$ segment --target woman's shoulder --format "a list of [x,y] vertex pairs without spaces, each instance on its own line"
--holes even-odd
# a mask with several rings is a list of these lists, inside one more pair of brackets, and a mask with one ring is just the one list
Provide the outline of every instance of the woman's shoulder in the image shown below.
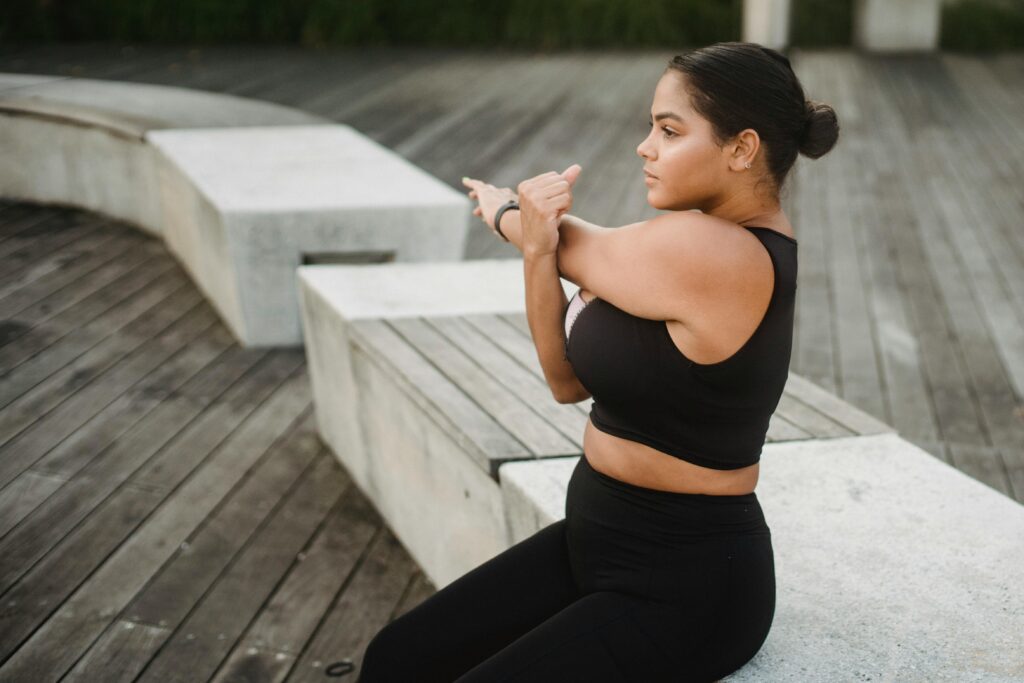
[[[687,249],[699,254],[721,267],[741,267],[751,259],[760,261],[759,254],[763,249],[753,232],[743,225],[726,219],[694,211],[680,211],[663,214],[647,224],[651,229],[661,230],[677,234],[679,239],[685,243]],[[771,226],[757,226],[761,227],[771,227],[782,232],[787,228],[775,228]]]

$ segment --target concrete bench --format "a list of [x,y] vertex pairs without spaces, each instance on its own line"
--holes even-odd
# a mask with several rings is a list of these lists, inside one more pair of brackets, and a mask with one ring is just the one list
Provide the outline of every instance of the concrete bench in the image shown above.
[[[544,381],[523,311],[522,261],[504,259],[432,264],[395,264],[299,268],[302,311],[319,432],[438,588],[563,515],[567,480],[582,451],[581,440],[591,400],[569,405],[555,403]],[[776,619],[769,639],[754,660],[728,680],[1018,680],[1024,677],[1023,600],[1017,585],[1024,556],[1024,507],[954,469],[901,438],[890,427],[792,372],[783,397],[771,420],[758,494],[773,532],[779,595]],[[577,287],[563,280],[567,296]]]
[[0,74],[0,197],[74,205],[122,219],[163,238],[239,340],[249,346],[301,344],[294,269],[302,263],[461,260],[472,217],[469,198],[351,128],[275,104],[178,88],[81,79]]

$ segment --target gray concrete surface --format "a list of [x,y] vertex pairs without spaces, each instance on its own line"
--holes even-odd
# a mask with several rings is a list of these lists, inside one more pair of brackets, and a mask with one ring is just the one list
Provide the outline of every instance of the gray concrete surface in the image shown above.
[[346,125],[327,126],[259,127],[151,131],[146,137],[166,161],[161,187],[164,216],[175,215],[166,238],[206,294],[214,302],[237,337],[249,345],[293,345],[301,342],[295,273],[305,258],[368,251],[386,252],[399,261],[458,261],[462,256],[472,216],[469,199]]
[[170,87],[96,81],[0,75],[0,160],[0,197],[77,206],[128,221],[151,233],[160,234],[237,337],[246,346],[301,345],[295,269],[306,260],[379,258],[411,261],[458,260],[463,257],[472,216],[470,199],[352,128],[278,105]]
[[[1019,589],[1024,565],[1024,507],[964,474],[893,433],[765,444],[757,493],[772,532],[777,582],[777,610],[769,637],[754,659],[726,681],[1024,681],[1024,596]],[[499,473],[514,543],[564,515],[565,488],[577,458],[503,464]]]

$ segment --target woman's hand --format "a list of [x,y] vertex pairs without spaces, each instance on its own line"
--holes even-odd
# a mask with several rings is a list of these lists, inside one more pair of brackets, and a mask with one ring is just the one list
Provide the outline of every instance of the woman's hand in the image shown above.
[[559,240],[559,227],[561,216],[569,211],[573,203],[572,188],[582,168],[579,164],[574,164],[562,173],[548,172],[522,182],[518,186],[522,228],[523,254],[542,255],[556,252]]
[[498,236],[493,224],[493,219],[498,208],[510,199],[517,199],[517,195],[509,188],[498,188],[480,180],[464,177],[461,182],[472,190],[467,195],[472,199],[477,199],[479,205],[472,211],[473,215],[480,217],[496,236]]

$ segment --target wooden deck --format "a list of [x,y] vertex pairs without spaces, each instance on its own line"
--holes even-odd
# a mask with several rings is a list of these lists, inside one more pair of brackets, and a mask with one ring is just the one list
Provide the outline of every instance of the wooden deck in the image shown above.
[[357,661],[376,630],[435,591],[316,434],[303,351],[242,350],[161,242],[130,228],[83,212],[0,204],[0,616],[0,680],[142,681],[256,680],[322,681],[324,664],[345,658]]
[[[795,51],[791,59],[811,98],[832,103],[841,115],[840,144],[826,158],[798,161],[784,204],[801,245],[796,335],[791,369],[893,426],[904,436],[942,459],[1017,500],[1024,501],[1024,231],[1019,226],[1024,170],[1016,151],[1024,140],[1024,55],[866,56],[843,50]],[[461,191],[462,174],[513,187],[524,178],[579,162],[583,165],[574,212],[601,225],[621,225],[658,214],[648,206],[635,148],[644,135],[653,86],[673,52],[582,52],[551,55],[407,48],[318,51],[282,49],[83,46],[14,48],[0,52],[0,70],[181,85],[281,102],[350,124]],[[481,225],[468,246],[467,258],[515,256],[514,248],[497,240]]]
[[[323,680],[319,665],[339,659],[357,660],[375,630],[434,591],[373,509],[316,439],[302,352],[241,350],[160,243],[121,225],[82,213],[2,203],[0,223],[0,680],[229,680]],[[1021,159],[1024,56],[865,57],[847,51],[796,53],[793,62],[811,97],[836,105],[844,129],[839,147],[820,161],[800,160],[784,202],[802,245],[793,370],[898,429],[903,436],[1018,501],[1024,501],[1024,233],[1016,223],[1023,200]],[[511,186],[526,177],[579,162],[583,165],[574,213],[613,226],[651,217],[634,148],[645,133],[651,91],[670,52],[525,55],[418,50],[329,51],[85,47],[0,49],[0,70],[173,84],[278,101],[349,123],[458,189],[464,174]],[[469,245],[468,258],[515,256],[482,226]]]

